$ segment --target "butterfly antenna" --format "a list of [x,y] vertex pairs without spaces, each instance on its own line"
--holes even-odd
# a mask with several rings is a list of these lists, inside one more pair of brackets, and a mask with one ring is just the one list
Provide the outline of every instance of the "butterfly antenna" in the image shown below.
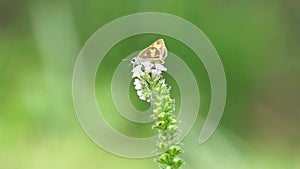
[[[123,58],[125,59],[122,59],[122,61],[126,61],[131,60],[127,58]],[[133,64],[129,63],[128,66],[131,66]]]

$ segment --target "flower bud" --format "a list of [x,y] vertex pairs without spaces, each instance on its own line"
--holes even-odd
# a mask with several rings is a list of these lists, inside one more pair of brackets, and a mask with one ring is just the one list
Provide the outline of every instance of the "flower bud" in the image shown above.
[[177,157],[173,159],[173,164],[175,168],[177,168],[181,167],[184,162],[181,158],[179,158]]
[[169,154],[165,153],[161,155],[160,156],[158,160],[158,162],[164,163],[165,164],[169,164],[171,161],[171,156]]
[[167,112],[172,110],[172,106],[169,105],[165,107],[165,111]]
[[160,152],[163,152],[167,150],[168,148],[168,144],[165,142],[161,142],[157,144],[157,147]]
[[159,121],[156,123],[156,127],[161,128],[165,125],[165,122],[163,121]]
[[169,149],[169,151],[170,155],[175,156],[181,153],[182,151],[181,152],[181,147],[174,145],[175,146],[171,146]]
[[162,106],[162,102],[157,102],[156,101],[155,106],[160,107]]
[[169,120],[169,124],[172,124],[170,125],[175,124],[177,123],[177,120],[173,118],[170,118]]
[[155,87],[154,90],[155,92],[159,92],[160,90],[160,88],[159,87]]
[[162,120],[166,120],[167,116],[168,115],[164,112],[160,112],[162,113],[158,114],[157,118],[158,116],[158,119]]
[[161,112],[162,112],[162,108],[160,107],[156,107],[153,111],[153,113],[158,114]]
[[171,134],[175,134],[177,132],[178,128],[178,126],[173,125],[169,125],[167,129],[167,132]]

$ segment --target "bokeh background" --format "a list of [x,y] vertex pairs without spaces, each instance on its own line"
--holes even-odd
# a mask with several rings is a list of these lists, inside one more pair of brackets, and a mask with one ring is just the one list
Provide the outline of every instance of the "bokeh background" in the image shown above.
[[[0,169],[78,169],[87,168],[92,169],[143,168],[147,169],[158,168],[152,159],[130,159],[116,156],[101,149],[89,139],[80,126],[72,102],[72,74],[76,58],[81,48],[89,37],[102,26],[113,20],[126,15],[138,12],[163,12],[173,14],[192,22],[208,36],[217,50],[223,63],[227,79],[228,91],[226,107],[218,130],[208,142],[203,145],[196,143],[210,104],[210,87],[208,76],[201,62],[188,47],[175,39],[165,36],[148,34],[131,37],[120,42],[109,52],[101,64],[96,80],[96,93],[99,105],[105,105],[105,116],[112,126],[122,133],[138,137],[153,135],[154,133],[149,129],[151,125],[133,124],[125,120],[115,111],[108,88],[113,71],[125,56],[143,48],[158,38],[164,38],[169,50],[181,57],[191,68],[197,78],[201,95],[201,105],[197,122],[188,136],[183,140],[185,152],[183,156],[187,163],[183,168],[190,169],[300,169],[300,108],[299,104],[300,98],[300,0],[266,0],[240,1],[236,0],[188,1],[179,0],[125,1],[114,0],[104,1],[55,0],[51,1],[25,0],[0,0]],[[173,97],[180,101],[180,92],[175,80],[166,74],[167,82],[172,85]],[[131,100],[137,108],[142,110],[150,106],[145,103],[140,102],[131,87]]]

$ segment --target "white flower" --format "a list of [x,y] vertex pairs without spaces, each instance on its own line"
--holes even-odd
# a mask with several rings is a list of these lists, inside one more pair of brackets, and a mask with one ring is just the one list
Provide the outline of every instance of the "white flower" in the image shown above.
[[137,90],[137,92],[138,96],[142,96],[142,90]]
[[139,79],[135,79],[134,84],[135,85],[136,85],[140,84],[140,80]]
[[155,64],[155,69],[151,72],[157,75],[161,74],[162,71],[166,71],[167,69],[167,68],[160,64]]
[[151,72],[152,67],[153,69],[154,64],[150,63],[152,62],[147,61],[143,62],[142,63],[143,67],[144,66],[146,74],[147,73]]
[[142,75],[143,73],[142,68],[141,70],[142,66],[143,65],[139,65],[134,67],[133,68],[131,72],[133,72],[133,73],[132,77],[136,77]]
[[142,87],[141,83],[139,79],[135,79],[134,83],[136,91],[137,90],[143,89],[142,88]]
[[142,100],[146,100],[147,99],[143,96],[138,97]]
[[141,100],[146,100],[145,96],[143,94],[142,90],[137,90],[137,94]]
[[142,89],[142,85],[139,83],[140,84],[136,84],[135,87],[136,90],[141,90]]

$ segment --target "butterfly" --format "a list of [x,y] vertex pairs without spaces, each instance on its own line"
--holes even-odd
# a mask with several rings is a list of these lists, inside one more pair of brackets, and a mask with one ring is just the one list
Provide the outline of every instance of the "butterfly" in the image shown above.
[[153,43],[149,46],[141,51],[137,56],[131,59],[131,63],[135,65],[138,65],[142,63],[143,62],[150,62],[156,64],[164,64],[164,61],[167,56],[167,49],[166,47],[163,39],[159,39]]

